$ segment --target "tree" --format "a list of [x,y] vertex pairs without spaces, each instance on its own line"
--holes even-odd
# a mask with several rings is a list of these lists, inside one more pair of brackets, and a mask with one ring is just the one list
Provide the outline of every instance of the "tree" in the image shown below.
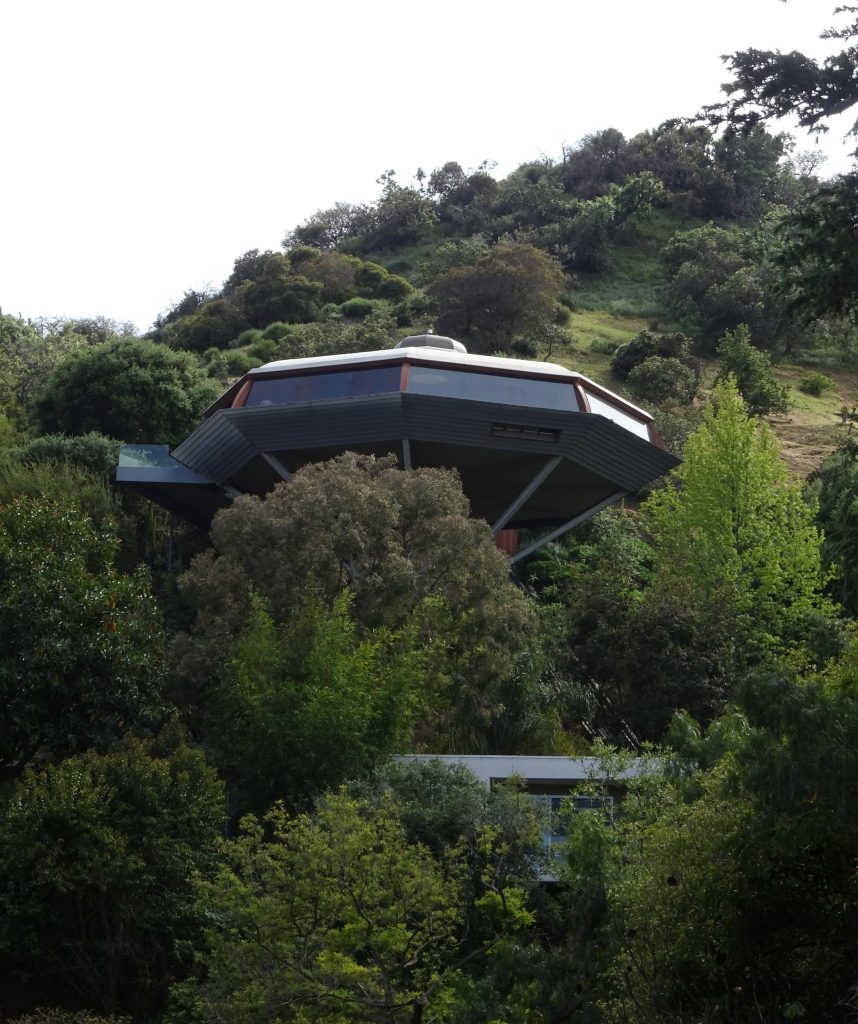
[[115,545],[109,533],[97,532],[79,512],[39,499],[23,499],[0,508],[0,577],[4,582],[4,599],[0,607],[0,775],[17,777],[32,761],[63,757],[90,748],[104,749],[135,722],[149,720],[159,711],[161,635],[157,612],[144,573],[122,577],[112,566]]
[[109,754],[85,753],[23,776],[9,794],[0,813],[0,892],[4,909],[0,925],[0,962],[8,969],[38,977],[45,991],[59,986],[109,1013],[134,1012],[141,1018],[163,1007],[170,983],[188,968],[191,943],[198,939],[200,922],[193,898],[192,878],[211,871],[216,861],[216,841],[224,824],[222,787],[200,753],[188,747],[178,726],[168,726],[156,740],[127,739]]
[[670,586],[652,586],[657,553],[644,539],[636,515],[600,513],[590,529],[542,562],[539,578],[544,600],[554,601],[565,630],[558,635],[554,656],[560,676],[569,679],[578,699],[567,707],[567,729],[576,722],[579,730],[625,745],[659,740],[677,708],[686,708],[701,720],[709,721],[721,711],[734,683],[737,666],[732,622],[713,601],[703,601],[692,586],[680,580]]
[[834,608],[824,594],[826,579],[820,560],[821,536],[813,524],[814,507],[804,501],[800,487],[787,476],[769,429],[750,418],[731,378],[716,387],[716,403],[704,412],[702,424],[686,443],[685,461],[663,488],[654,492],[635,517],[602,515],[565,558],[543,559],[538,579],[544,600],[559,602],[567,630],[555,653],[557,667],[579,689],[579,705],[574,718],[604,737],[623,744],[660,739],[676,710],[685,709],[706,723],[722,712],[748,668],[787,659],[802,665],[823,664],[837,649],[839,640]]
[[620,184],[628,177],[627,160],[627,140],[617,129],[609,128],[586,136],[570,147],[564,147],[562,163],[558,170],[565,189],[580,199],[591,199],[606,193],[612,184]]
[[752,346],[750,331],[744,323],[732,331],[726,331],[717,348],[720,364],[717,380],[724,380],[732,374],[739,392],[747,404],[749,413],[754,416],[772,413],[786,413],[791,407],[788,386],[778,383],[771,370],[771,359],[768,354],[760,351]]
[[507,561],[494,545],[487,524],[468,518],[468,506],[455,475],[443,470],[400,471],[394,462],[346,453],[327,463],[309,465],[263,499],[245,496],[215,517],[211,535],[216,552],[196,559],[181,586],[197,617],[190,633],[177,638],[173,658],[190,694],[201,693],[247,623],[252,589],[266,599],[274,623],[285,624],[315,595],[329,606],[345,588],[353,592],[352,610],[360,629],[413,627],[426,659],[424,741],[444,735],[448,742],[463,745],[485,743],[485,729],[498,710],[491,689],[513,669],[514,659],[531,634],[532,620],[525,598],[509,579]]
[[[469,948],[462,949],[466,904],[462,858],[455,849],[439,862],[424,846],[408,843],[394,801],[359,802],[342,795],[328,796],[314,816],[288,817],[278,809],[265,819],[272,841],[265,841],[262,825],[247,819],[243,835],[225,847],[227,864],[212,882],[201,885],[201,895],[213,918],[203,959],[207,976],[195,986],[185,986],[182,1001],[191,1020],[286,1022],[375,1021],[381,1024],[416,1024],[455,1003],[455,988],[461,968],[487,956],[503,935],[532,923],[521,888],[496,885],[489,875],[477,902],[486,933]],[[490,849],[495,839],[485,830],[482,841]]]
[[768,426],[751,418],[730,376],[716,386],[713,406],[705,413],[702,425],[687,441],[684,463],[674,472],[668,486],[654,493],[642,508],[645,526],[652,534],[657,556],[655,591],[675,588],[719,609],[717,614],[730,618],[742,656],[750,662],[786,653],[810,655],[803,646],[808,619],[832,614],[833,608],[822,592],[825,578],[820,561],[821,534],[813,524],[814,508],[803,499],[798,483],[790,479],[779,457],[777,444]]
[[779,276],[770,258],[772,222],[765,221],[755,234],[708,225],[674,235],[661,251],[668,278],[666,296],[669,307],[705,345],[713,345],[725,332],[744,324],[748,326],[757,345],[768,348],[783,340],[787,349],[792,341],[785,300],[775,287]]
[[[724,58],[733,75],[732,81],[722,86],[729,100],[704,109],[708,119],[717,124],[725,123],[745,131],[765,120],[793,115],[797,117],[799,125],[814,133],[827,132],[826,120],[851,108],[858,100],[858,85],[855,78],[858,50],[855,45],[850,45],[818,62],[797,51],[784,54],[778,51],[750,50],[738,52]],[[858,18],[845,26],[823,32],[821,38],[838,39],[849,42],[858,36]],[[855,15],[858,11],[854,5],[844,5],[835,9],[835,14]],[[851,134],[858,132],[858,120],[851,129]]]
[[849,421],[848,429],[841,435],[835,450],[822,464],[812,478],[819,501],[818,522],[824,535],[823,557],[834,564],[833,594],[848,614],[854,616],[858,610],[858,497],[858,440],[855,435],[853,413],[844,413]]
[[551,257],[529,244],[498,245],[471,265],[455,267],[431,281],[429,292],[439,311],[436,325],[439,332],[453,335],[470,344],[476,352],[509,351],[517,341],[532,346],[537,339],[543,318],[551,318],[564,281],[562,271]]
[[134,324],[128,321],[118,321],[102,316],[78,318],[37,318],[32,322],[41,335],[73,335],[84,340],[87,345],[93,345],[123,338],[127,340],[138,336]]
[[288,627],[276,627],[261,598],[254,598],[248,623],[212,690],[210,706],[200,707],[195,720],[205,746],[231,788],[231,812],[237,816],[251,811],[262,814],[278,799],[294,809],[306,809],[320,795],[366,773],[384,758],[408,746],[415,714],[421,704],[422,662],[412,635],[380,628],[359,637],[356,625],[349,614],[350,596],[344,591],[328,609],[320,603],[308,603]]
[[426,189],[428,194],[436,199],[440,222],[456,225],[458,231],[467,234],[480,228],[488,215],[490,205],[498,190],[498,183],[489,172],[493,165],[485,161],[476,170],[466,173],[458,162],[450,161],[430,173]]
[[712,133],[704,127],[668,121],[654,129],[637,135],[629,141],[627,159],[630,169],[634,172],[649,171],[664,184],[666,191],[665,200],[674,207],[697,216],[706,214],[708,198],[713,192],[718,193],[723,186],[723,171],[715,168],[712,151]]
[[770,135],[761,124],[742,133],[727,132],[713,142],[713,159],[715,167],[720,173],[717,187],[710,189],[707,199],[707,214],[715,217],[730,218],[746,222],[758,220],[772,205],[785,201],[789,196],[790,185],[794,180],[790,167],[783,162],[788,151],[789,137],[783,134]]
[[294,273],[288,257],[280,254],[271,254],[261,275],[256,279],[244,282],[237,291],[237,295],[251,326],[262,328],[275,321],[294,322],[305,322],[314,320],[321,304],[322,284]]
[[369,208],[367,222],[362,231],[362,246],[364,250],[391,248],[416,242],[437,220],[435,206],[422,190],[400,185],[395,179],[395,171],[389,169],[379,177],[378,182],[382,187],[381,194],[375,205]]
[[842,175],[823,185],[798,208],[783,216],[776,226],[779,244],[773,256],[773,263],[784,273],[779,285],[791,308],[806,317],[848,317],[853,320],[858,307],[858,289],[856,285],[858,266],[854,243],[855,222],[858,215],[858,173]]
[[217,396],[217,386],[206,378],[194,357],[188,353],[172,351],[164,345],[142,340],[109,342],[66,357],[52,372],[36,405],[36,414],[41,430],[46,433],[84,434],[93,430],[125,441],[177,444],[196,426],[204,410]]
[[682,361],[688,361],[690,355],[688,338],[682,333],[665,334],[655,333],[644,330],[615,351],[611,364],[611,373],[619,380],[626,380],[633,369],[652,357],[676,359]]
[[[20,449],[10,449],[8,455],[0,457],[0,507],[22,499],[35,501],[44,500],[60,508],[71,508],[79,511],[97,533],[114,539],[113,550],[116,564],[123,562],[131,572],[136,564],[133,541],[134,525],[128,516],[117,488],[111,485],[109,475],[95,472],[69,459],[52,456],[19,458]],[[124,550],[122,542],[128,542],[131,552]],[[109,472],[115,472],[115,457]]]
[[797,680],[782,672],[759,674],[739,687],[738,707],[703,731],[684,715],[674,723],[662,769],[633,783],[614,829],[603,829],[611,951],[602,1006],[605,1021],[627,1024],[684,1019],[747,1022],[811,1019],[833,1024],[854,1006],[856,938],[852,923],[858,897],[853,879],[858,809],[851,780],[855,772],[858,731],[854,647],[822,676]]
[[[827,120],[852,108],[858,100],[858,49],[853,42],[858,36],[858,7],[848,4],[836,8],[834,13],[852,16],[850,23],[825,31],[822,38],[847,42],[843,49],[818,62],[795,50],[787,54],[776,51],[749,50],[735,53],[726,59],[734,78],[722,87],[729,99],[705,109],[704,114],[715,123],[727,123],[729,133],[746,133],[765,120],[794,115],[801,126],[816,134],[828,131]],[[856,304],[854,244],[854,217],[858,202],[858,176],[848,173],[825,185],[818,193],[780,221],[783,245],[776,261],[786,276],[782,286],[796,307],[812,316],[855,314]],[[849,135],[858,133],[858,120],[854,121]]]
[[172,347],[197,352],[202,352],[212,347],[225,348],[250,325],[248,318],[235,302],[223,297],[215,297],[207,300],[196,310],[191,312],[172,323],[167,330],[161,332]]
[[369,213],[367,207],[339,202],[330,208],[318,210],[305,222],[286,234],[283,241],[283,247],[288,251],[297,245],[306,245],[325,250],[335,249],[345,240],[361,233],[365,228]]
[[0,414],[15,428],[22,429],[27,426],[32,403],[45,379],[61,359],[86,344],[82,336],[72,333],[41,332],[31,323],[0,313]]

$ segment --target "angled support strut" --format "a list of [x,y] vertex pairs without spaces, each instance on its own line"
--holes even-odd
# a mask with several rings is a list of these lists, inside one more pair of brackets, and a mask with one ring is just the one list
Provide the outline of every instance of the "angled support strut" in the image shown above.
[[492,527],[492,535],[497,535],[548,477],[562,460],[561,455],[548,460],[496,521]]
[[620,499],[629,492],[623,489],[614,493],[594,506],[558,527],[554,530],[534,541],[511,557],[510,561],[513,565],[526,558],[547,544],[557,539],[579,524]]
[[281,461],[274,456],[266,452],[261,452],[262,457],[275,472],[285,481],[289,481],[293,474],[283,465]]

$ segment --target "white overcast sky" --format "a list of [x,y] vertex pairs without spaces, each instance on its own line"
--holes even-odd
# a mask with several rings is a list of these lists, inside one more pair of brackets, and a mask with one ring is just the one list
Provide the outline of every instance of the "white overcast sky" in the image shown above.
[[[419,165],[428,171],[450,159],[468,168],[493,159],[499,176],[540,155],[559,156],[562,145],[609,126],[631,135],[717,100],[725,72],[719,55],[752,46],[824,54],[834,46],[816,38],[832,20],[833,0],[600,0],[492,0],[362,0],[232,0],[147,0],[1,0],[0,125],[0,308],[23,317],[104,315],[146,328],[188,288],[222,284],[236,257],[251,248],[277,248],[286,230],[334,201],[371,201],[379,172],[392,167],[405,184]],[[825,139],[828,175],[849,168],[848,116]]]

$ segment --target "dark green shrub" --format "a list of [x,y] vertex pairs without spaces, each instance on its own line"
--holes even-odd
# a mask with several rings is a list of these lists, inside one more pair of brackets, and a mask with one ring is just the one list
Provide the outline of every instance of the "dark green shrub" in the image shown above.
[[[229,344],[229,348],[235,349],[242,348],[253,343],[262,336],[262,332],[255,328],[251,328],[240,332]],[[208,348],[203,355],[207,356],[213,350]]]
[[659,334],[644,330],[616,350],[611,366],[611,373],[620,380],[625,380],[633,368],[653,356],[677,359],[684,362],[689,358],[690,346],[689,339],[682,333]]
[[378,264],[368,261],[361,261],[360,264],[355,266],[354,277],[355,284],[364,291],[371,295],[375,295],[385,278],[389,276],[386,270]]
[[247,355],[256,361],[256,365],[276,359],[279,348],[278,342],[269,338],[263,338],[249,347]]
[[175,348],[200,352],[211,346],[222,348],[226,347],[249,326],[247,319],[242,311],[228,299],[218,298],[207,301],[195,312],[171,325],[168,334],[169,344]]
[[403,301],[399,303],[392,309],[398,326],[410,326],[415,323],[416,319],[422,317],[431,306],[431,301],[423,291],[414,291]]
[[47,990],[65,987],[75,990],[105,1013],[130,1012],[144,1020],[164,1005],[170,984],[189,967],[192,944],[199,939],[200,911],[192,898],[192,878],[210,873],[217,862],[217,841],[224,823],[223,787],[199,751],[189,748],[180,729],[171,725],[155,741],[126,740],[107,756],[89,752],[23,775],[0,813],[0,896],[4,909],[0,926],[0,964],[8,971],[38,977]]
[[340,305],[340,309],[344,316],[350,319],[363,319],[370,315],[377,307],[375,301],[360,297],[356,297],[346,301]]
[[90,432],[84,435],[70,436],[59,434],[50,434],[39,437],[11,449],[8,454],[11,460],[18,463],[28,463],[49,461],[58,462],[62,461],[84,469],[104,479],[112,479],[116,469],[120,442],[96,432]]
[[672,402],[687,406],[692,402],[697,392],[698,382],[694,370],[672,357],[651,356],[641,363],[633,367],[627,377],[627,385],[638,400],[658,404]]
[[217,390],[205,376],[196,357],[149,341],[110,342],[79,351],[65,358],[55,367],[34,410],[41,430],[46,433],[86,434],[93,431],[128,442],[179,444],[197,424],[202,413],[217,395]]
[[831,389],[834,385],[834,381],[826,375],[818,372],[814,372],[801,380],[798,385],[799,389],[803,392],[815,396],[819,396]]
[[281,341],[289,335],[292,330],[292,325],[279,321],[275,321],[267,326],[261,333],[261,338],[277,342]]
[[405,278],[395,275],[388,275],[379,284],[375,290],[375,297],[393,302],[397,302],[406,298],[414,291],[413,287]]
[[317,320],[322,321],[341,320],[343,315],[339,305],[332,302],[325,305],[320,309]]
[[271,360],[266,357],[258,357],[253,353],[258,346],[253,346],[250,352],[234,351],[226,353],[224,361],[228,374],[232,376],[241,376],[262,363]]

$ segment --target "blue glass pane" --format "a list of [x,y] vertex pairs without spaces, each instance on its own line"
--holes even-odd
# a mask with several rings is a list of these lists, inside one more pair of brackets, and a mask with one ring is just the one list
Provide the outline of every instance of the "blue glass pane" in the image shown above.
[[443,367],[428,367],[412,365],[409,369],[407,389],[410,393],[415,393],[525,407],[577,411],[577,403],[572,383],[559,382],[448,369]]
[[254,382],[246,402],[245,406],[286,405],[306,402],[331,400],[393,392],[399,391],[401,369],[400,364],[387,367],[360,369],[258,380]]

